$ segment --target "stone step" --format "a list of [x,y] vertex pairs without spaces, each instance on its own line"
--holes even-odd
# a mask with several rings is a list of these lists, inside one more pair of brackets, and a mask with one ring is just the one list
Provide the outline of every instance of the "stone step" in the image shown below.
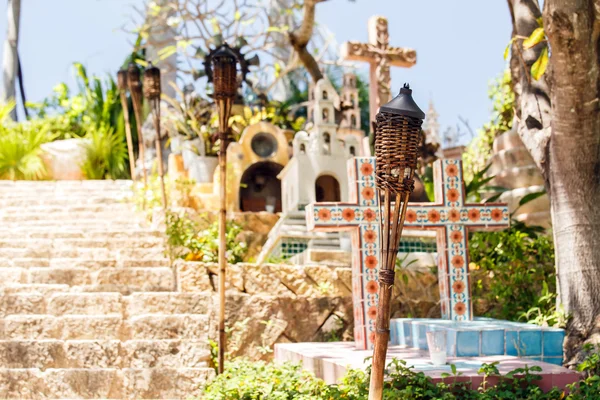
[[41,294],[45,296],[49,296],[54,293],[60,293],[67,292],[71,289],[69,285],[61,284],[38,284],[21,283],[17,284],[10,284],[0,285],[0,291],[5,294],[22,293]]
[[44,371],[37,369],[5,369],[0,369],[0,398],[11,398],[36,399],[40,398],[65,399],[99,398],[108,399],[178,399],[196,397],[200,397],[204,386],[214,375],[214,370],[209,368],[200,368],[102,369],[48,369]]
[[209,326],[208,316],[198,314],[149,314],[133,317],[127,320],[123,319],[121,314],[95,315],[73,315],[53,316],[46,314],[42,315],[10,315],[0,319],[0,339],[7,340],[29,340],[50,339],[73,340],[122,340],[187,339],[206,340]]
[[125,220],[130,223],[132,219],[136,219],[143,220],[140,215],[135,214],[133,210],[121,211],[76,212],[45,213],[41,212],[26,212],[29,210],[23,209],[20,212],[8,214],[9,213],[0,213],[0,222],[8,224],[12,222],[27,222],[42,221],[46,223],[49,221],[76,222],[83,220],[97,220],[102,222],[111,221],[118,221]]
[[72,315],[95,315],[118,314],[125,318],[138,315],[155,314],[207,314],[210,308],[211,300],[210,295],[201,293],[159,292],[154,293],[146,292],[139,292],[126,296],[113,292],[57,292],[44,295],[36,292],[3,293],[0,297],[0,317],[11,315],[49,315],[53,316]]
[[40,239],[88,239],[101,240],[103,239],[130,238],[134,237],[139,239],[164,237],[164,233],[160,231],[156,230],[140,228],[122,229],[112,229],[108,227],[104,229],[98,228],[91,226],[84,230],[78,229],[64,229],[61,225],[61,230],[57,231],[55,227],[33,227],[24,229],[19,227],[9,230],[4,228],[0,233],[0,238],[5,239],[17,238]]
[[123,342],[116,340],[64,340],[47,339],[45,340],[0,340],[0,365],[9,368],[38,368],[42,370],[52,368],[177,368],[185,367],[198,368],[207,367],[210,356],[209,346],[205,341],[191,340],[132,340]]
[[46,259],[49,265],[50,258],[65,258],[80,259],[80,261],[114,259],[118,260],[123,259],[136,259],[140,260],[159,259],[164,259],[164,248],[161,244],[148,248],[139,248],[133,247],[112,249],[102,248],[69,247],[57,248],[46,247],[16,248],[0,248],[0,259],[23,259],[27,258],[38,259]]
[[91,271],[85,268],[78,268],[66,267],[64,268],[29,268],[27,282],[33,284],[62,284],[80,287],[78,291],[116,291],[125,294],[136,292],[172,291],[175,287],[175,278],[173,270],[169,267],[137,268],[103,268],[96,271]]
[[66,268],[83,268],[91,270],[98,270],[104,268],[121,268],[144,267],[150,268],[157,267],[168,267],[171,261],[167,258],[162,256],[143,260],[136,259],[120,258],[92,259],[94,260],[75,258],[45,258],[47,257],[35,258],[26,257],[18,258],[0,258],[0,274],[5,271],[16,268]]
[[0,238],[0,248],[29,248],[33,249],[38,248],[61,249],[66,248],[103,248],[112,249],[135,248],[144,248],[160,246],[164,244],[164,239],[160,237],[151,236],[143,238],[136,237],[120,238],[72,238],[38,239],[32,240],[29,238]]

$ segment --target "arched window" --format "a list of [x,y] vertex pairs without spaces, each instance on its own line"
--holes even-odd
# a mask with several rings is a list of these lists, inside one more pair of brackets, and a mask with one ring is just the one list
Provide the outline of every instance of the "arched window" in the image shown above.
[[356,151],[354,146],[350,146],[349,148],[349,152],[351,156],[356,156]]
[[306,149],[305,144],[300,144],[300,149],[299,147],[300,154],[304,154],[306,153]]
[[331,137],[329,133],[324,133],[323,138],[323,148],[324,154],[328,155],[331,154]]
[[322,95],[322,99],[324,100],[328,100],[328,94],[326,90],[323,90]]
[[356,107],[356,97],[355,95],[351,95],[351,104],[353,108]]
[[328,123],[329,121],[329,109],[325,108],[322,112],[322,119],[323,123]]
[[354,128],[358,128],[357,123],[357,119],[355,115],[352,115],[351,118],[351,127]]

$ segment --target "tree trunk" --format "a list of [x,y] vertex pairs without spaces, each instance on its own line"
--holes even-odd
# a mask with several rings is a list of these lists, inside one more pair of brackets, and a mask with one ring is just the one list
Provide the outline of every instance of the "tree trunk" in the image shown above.
[[600,197],[600,109],[599,105],[600,85],[600,0],[545,0],[544,13],[544,24],[551,48],[550,68],[552,84],[552,136],[549,147],[549,166],[548,173],[560,300],[568,313],[572,315],[565,345],[566,359],[573,361],[583,342],[588,341],[600,342],[600,208],[598,204]]
[[[7,9],[7,34],[4,46],[3,75],[3,79],[2,96],[1,100],[4,104],[11,100],[15,100],[16,92],[15,82],[19,67],[18,56],[18,39],[20,16],[21,0],[8,0]],[[11,118],[17,121],[16,107],[11,111]]]
[[515,102],[516,106],[515,112],[517,128],[520,137],[540,170],[547,181],[547,158],[548,144],[550,137],[551,107],[549,89],[546,75],[537,81],[531,77],[530,71],[532,66],[539,57],[543,50],[547,48],[547,43],[541,43],[528,50],[523,50],[523,40],[531,35],[535,29],[539,27],[537,20],[542,16],[538,0],[508,0],[513,24],[513,40],[511,61],[510,65],[514,91],[516,96]]

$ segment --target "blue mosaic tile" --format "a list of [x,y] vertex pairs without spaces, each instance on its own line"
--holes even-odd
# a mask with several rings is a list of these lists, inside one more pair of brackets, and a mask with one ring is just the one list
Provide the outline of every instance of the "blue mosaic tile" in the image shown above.
[[542,334],[541,330],[538,331],[522,330],[519,333],[519,342],[523,357],[524,356],[542,356]]
[[485,330],[481,331],[481,355],[484,356],[500,355],[504,355],[505,352],[504,339],[505,334],[503,330],[497,329],[499,330]]
[[395,321],[391,321],[390,326],[390,344],[393,345],[399,344],[398,329],[398,325]]
[[519,343],[519,338],[518,331],[511,331],[507,330],[505,333],[506,355],[515,356],[520,356]]
[[562,366],[563,362],[563,358],[561,357],[544,357],[543,360],[544,362],[560,366]]
[[456,349],[457,331],[453,329],[448,329],[447,332],[447,356],[454,357],[456,357]]
[[457,331],[456,348],[456,357],[463,357],[480,356],[480,339],[478,331]]
[[544,358],[549,357],[562,357],[563,353],[563,343],[565,334],[563,330],[560,330],[544,330],[543,335],[543,354]]

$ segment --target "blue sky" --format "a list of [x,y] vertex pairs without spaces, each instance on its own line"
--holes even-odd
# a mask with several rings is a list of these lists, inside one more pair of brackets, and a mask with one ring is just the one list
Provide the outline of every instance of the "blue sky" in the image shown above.
[[[491,103],[487,98],[489,80],[500,74],[504,67],[503,53],[511,33],[510,18],[506,1],[498,0],[359,0],[352,2],[344,0],[330,0],[317,7],[317,19],[334,33],[338,42],[349,40],[367,41],[367,20],[372,15],[383,15],[389,18],[391,45],[417,49],[418,64],[410,69],[392,68],[393,90],[397,91],[403,82],[410,82],[419,105],[426,110],[430,99],[434,100],[443,127],[456,125],[459,116],[468,120],[472,128],[476,129],[489,119]],[[50,94],[53,86],[60,82],[73,83],[71,65],[75,61],[81,62],[94,74],[114,73],[131,50],[132,37],[121,28],[131,21],[134,5],[141,6],[144,0],[22,0],[20,51],[23,67],[26,92],[29,100],[38,101]],[[6,0],[0,3],[0,40],[4,42],[6,31]]]

